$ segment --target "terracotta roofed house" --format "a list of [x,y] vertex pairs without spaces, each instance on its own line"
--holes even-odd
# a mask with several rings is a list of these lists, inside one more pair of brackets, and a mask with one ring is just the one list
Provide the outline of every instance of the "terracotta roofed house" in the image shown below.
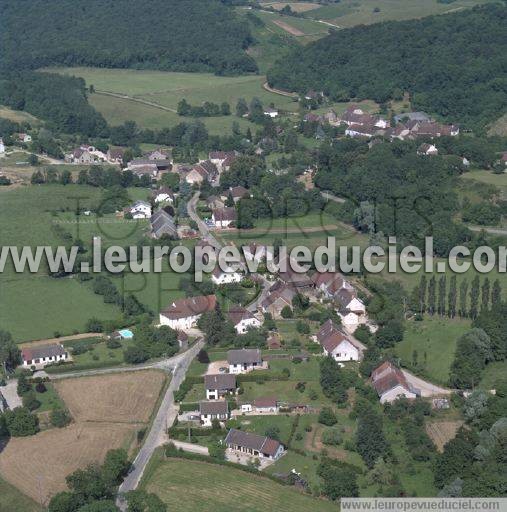
[[234,326],[238,334],[243,334],[251,328],[257,328],[261,326],[261,322],[248,310],[240,306],[234,306],[229,309],[228,316],[229,319]]
[[389,361],[383,363],[372,372],[370,379],[379,397],[381,403],[391,402],[401,397],[409,399],[413,399],[420,395],[420,391],[409,384],[403,372]]
[[225,439],[225,443],[228,449],[252,456],[261,459],[278,460],[284,453],[284,447],[280,442],[265,436],[261,436],[251,433],[235,429],[230,429]]
[[209,295],[207,296],[200,296],[178,299],[173,302],[167,307],[160,312],[160,325],[167,325],[176,330],[188,330],[193,327],[201,315],[206,312],[214,310],[216,303],[216,295]]
[[362,359],[364,351],[366,348],[364,345],[354,338],[345,334],[329,318],[321,327],[315,336],[316,341],[322,345],[325,355],[329,355],[339,362],[354,360],[358,361]]

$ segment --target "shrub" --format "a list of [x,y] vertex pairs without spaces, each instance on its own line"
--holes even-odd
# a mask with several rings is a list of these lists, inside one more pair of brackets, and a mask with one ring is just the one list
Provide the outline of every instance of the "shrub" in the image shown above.
[[10,435],[14,437],[24,437],[36,434],[39,430],[39,421],[37,416],[24,407],[19,407],[12,410],[8,410],[4,412],[5,423]]
[[209,355],[207,351],[203,349],[201,349],[198,354],[197,357],[197,359],[199,363],[208,364],[210,363],[210,360]]
[[296,325],[296,327],[297,331],[301,334],[309,334],[310,332],[310,326],[305,321],[299,320]]
[[29,392],[25,393],[22,400],[24,408],[25,406],[28,410],[33,411],[39,408],[41,404],[41,402],[37,399],[35,394],[34,391],[30,390]]
[[112,338],[111,338],[106,341],[106,345],[108,349],[116,349],[122,347],[122,344],[120,340]]
[[335,428],[325,429],[322,435],[322,442],[327,445],[338,445],[342,443],[342,438],[341,434],[338,429]]
[[35,387],[36,392],[41,394],[46,392],[48,390],[43,382],[38,382]]
[[149,355],[143,348],[135,346],[129,346],[124,352],[124,359],[126,363],[131,364],[137,364],[142,363],[149,359]]
[[332,409],[328,407],[323,407],[319,414],[318,421],[318,422],[324,425],[329,426],[335,425],[337,423],[337,419]]
[[281,311],[281,317],[285,319],[288,319],[293,317],[293,312],[291,308],[287,304]]
[[50,422],[53,426],[58,428],[62,428],[68,425],[71,421],[71,416],[67,410],[57,408],[52,410],[49,416]]
[[305,391],[306,387],[306,383],[304,382],[298,382],[295,387],[295,389],[301,393],[303,393]]

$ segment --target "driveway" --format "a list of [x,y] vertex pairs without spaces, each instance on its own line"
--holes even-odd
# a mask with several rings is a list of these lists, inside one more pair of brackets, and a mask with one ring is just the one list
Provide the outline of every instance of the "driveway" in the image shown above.
[[406,370],[402,370],[408,382],[415,388],[420,389],[422,397],[431,397],[451,394],[452,390],[446,388],[440,387],[422,379],[412,374]]
[[0,387],[0,391],[2,394],[8,406],[11,410],[17,407],[22,407],[22,401],[17,392],[17,379],[10,379],[6,386]]
[[173,440],[170,440],[176,447],[185,451],[202,455],[209,455],[209,451],[207,447],[201,445],[190,443]]

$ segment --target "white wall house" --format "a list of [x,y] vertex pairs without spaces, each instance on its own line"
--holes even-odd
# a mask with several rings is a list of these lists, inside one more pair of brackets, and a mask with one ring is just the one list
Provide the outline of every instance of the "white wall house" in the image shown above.
[[230,429],[224,441],[228,449],[233,452],[237,452],[242,455],[246,455],[261,460],[278,460],[285,452],[285,448],[280,442],[265,436],[261,436],[244,431],[234,429]]
[[69,359],[69,354],[61,344],[53,344],[49,345],[26,348],[22,349],[22,359],[24,368],[31,368],[32,366],[38,369],[44,368],[46,365],[57,363],[61,361],[65,361]]
[[235,271],[227,272],[222,271],[218,266],[215,266],[214,270],[212,271],[211,278],[214,284],[218,285],[234,283],[238,283],[242,280],[243,276],[241,273]]
[[413,399],[421,395],[421,390],[415,388],[410,384],[402,371],[389,361],[386,361],[372,371],[371,377],[371,381],[380,399],[380,403],[392,402],[400,398],[404,397],[408,399]]
[[216,295],[211,295],[207,296],[199,296],[176,300],[159,313],[159,325],[167,325],[173,329],[177,330],[186,331],[194,327],[201,315],[206,312],[214,310],[216,303]]
[[132,216],[133,219],[148,219],[151,217],[152,213],[151,205],[144,201],[137,201],[130,207],[129,207],[128,211]]
[[236,376],[229,374],[223,373],[225,374],[208,374],[204,376],[204,381],[206,392],[206,396],[207,400],[217,400],[225,397],[228,395],[236,394],[237,390]]
[[250,312],[244,308],[240,307],[232,307],[229,311],[228,315],[229,319],[234,326],[238,334],[242,334],[246,333],[249,329],[254,328],[259,328],[261,324],[260,320],[257,318]]
[[264,367],[263,366],[262,358],[260,349],[240,349],[236,350],[228,350],[227,359],[229,366],[229,373],[234,374],[248,373],[253,370]]
[[337,343],[329,344],[328,345],[324,344],[323,349],[324,355],[328,356],[329,355],[334,359],[339,362],[352,361],[360,361],[360,352],[351,342],[344,338]]
[[230,415],[228,407],[228,402],[224,400],[220,400],[218,401],[213,401],[209,402],[205,401],[200,402],[199,406],[200,420],[201,424],[205,427],[211,427],[213,420],[217,420],[221,422],[227,421],[229,419]]

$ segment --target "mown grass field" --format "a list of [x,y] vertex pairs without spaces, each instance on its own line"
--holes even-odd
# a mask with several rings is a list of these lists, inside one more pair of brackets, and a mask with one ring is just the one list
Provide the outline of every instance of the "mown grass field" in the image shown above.
[[160,457],[154,459],[148,469],[142,485],[147,491],[156,493],[167,505],[169,509],[184,512],[264,512],[268,510],[276,510],[282,512],[306,512],[310,510],[317,512],[336,511],[337,505],[327,501],[315,499],[301,494],[293,488],[278,484],[265,477],[254,475],[228,467],[181,459],[171,459],[164,461]]
[[[362,24],[369,24],[393,20],[404,20],[449,12],[472,7],[478,4],[487,3],[488,0],[457,0],[449,4],[439,3],[435,0],[342,0],[341,2],[306,11],[303,15],[308,18],[325,20],[341,28],[347,28]],[[380,10],[375,12],[375,7]]]
[[[424,370],[433,381],[443,384],[447,384],[449,376],[449,370],[453,360],[458,338],[472,327],[469,319],[454,319],[425,316],[424,321],[407,321],[404,339],[395,345],[395,353],[406,364],[412,364],[414,350],[417,351],[419,364],[424,366]],[[424,353],[427,357],[425,364]]]
[[[298,110],[298,103],[289,98],[264,90],[262,85],[265,81],[265,76],[253,75],[234,77],[221,77],[204,73],[185,73],[119,69],[77,68],[56,68],[51,71],[79,76],[85,79],[87,85],[93,85],[97,93],[90,95],[90,103],[105,116],[110,124],[119,124],[127,120],[135,120],[140,126],[150,128],[161,128],[171,126],[183,121],[190,122],[193,118],[178,116],[176,112],[178,102],[183,98],[193,105],[200,105],[206,101],[218,103],[226,102],[230,103],[232,115],[228,116],[208,117],[200,118],[212,133],[222,134],[230,129],[234,121],[238,122],[243,129],[250,125],[247,121],[234,115],[236,104],[239,98],[244,98],[248,103],[255,97],[259,98],[264,105],[275,104],[278,109],[293,111]],[[130,98],[149,102],[174,110],[169,111],[128,99],[103,95],[99,92],[109,92],[127,96]]]

